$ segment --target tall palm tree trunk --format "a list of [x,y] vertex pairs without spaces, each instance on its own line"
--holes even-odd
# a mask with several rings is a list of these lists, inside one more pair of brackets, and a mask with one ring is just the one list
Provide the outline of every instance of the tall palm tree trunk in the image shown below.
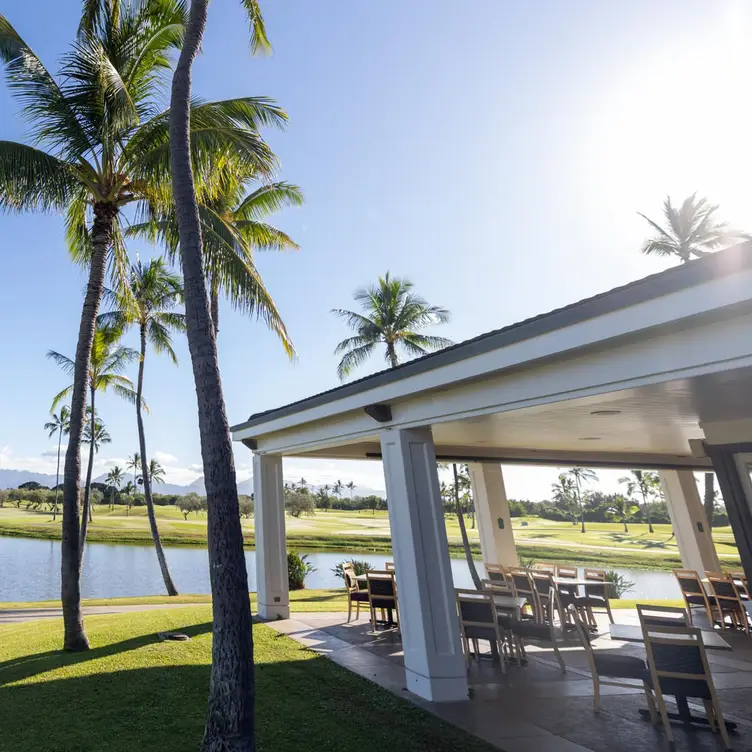
[[172,580],[162,545],[157,525],[151,489],[151,481],[147,459],[145,435],[142,413],[142,404],[143,384],[146,349],[146,326],[140,325],[140,355],[137,388],[136,409],[139,440],[139,448],[141,460],[144,495],[151,532],[160,569],[168,596],[177,596],[178,592]]
[[456,512],[458,520],[463,547],[469,570],[475,586],[478,591],[482,590],[482,584],[481,579],[477,571],[471,550],[463,513],[461,507],[459,497],[459,478],[456,464],[453,464],[454,484],[454,493]]
[[577,479],[574,481],[576,482],[577,498],[580,509],[581,529],[581,533],[586,533],[585,518],[585,514],[584,505],[582,499],[579,480]]
[[215,340],[218,334],[219,324],[219,298],[218,285],[213,279],[211,282],[210,301],[210,308]]
[[653,533],[654,531],[652,523],[649,502],[646,494],[644,490],[642,492],[643,500],[643,504],[645,513],[645,517],[648,525],[648,532]]
[[399,364],[399,359],[396,352],[396,348],[394,342],[387,342],[386,346],[387,350],[387,359],[389,363],[391,368],[397,367]]
[[60,426],[58,447],[57,454],[57,462],[56,479],[55,496],[53,510],[53,523],[56,519],[58,508],[58,500],[60,480],[60,471],[61,449],[63,430],[62,426]]
[[97,203],[94,208],[94,221],[92,229],[92,258],[90,264],[89,278],[82,311],[75,358],[71,401],[69,439],[65,457],[63,484],[63,509],[61,555],[61,601],[64,625],[64,649],[76,651],[88,650],[89,644],[84,628],[81,609],[79,558],[79,512],[80,446],[84,420],[86,387],[88,382],[89,364],[97,316],[104,286],[107,253],[112,239],[113,222],[116,212],[114,207]]
[[198,52],[206,22],[208,0],[192,0],[183,44],[173,78],[170,115],[170,150],[173,192],[178,222],[180,249],[184,278],[187,333],[195,383],[207,499],[207,527],[213,615],[212,667],[208,703],[208,713],[202,745],[203,752],[252,752],[254,748],[254,682],[252,622],[235,472],[229,428],[222,391],[215,340],[202,262],[202,243],[199,216],[190,158],[190,118],[191,66]]
[[79,548],[79,563],[78,561],[79,572],[81,571],[89,521],[90,521],[90,490],[92,477],[95,445],[95,396],[96,392],[93,384],[90,389],[91,411],[91,438],[89,446],[89,454],[86,479],[84,490],[84,494],[82,515]]

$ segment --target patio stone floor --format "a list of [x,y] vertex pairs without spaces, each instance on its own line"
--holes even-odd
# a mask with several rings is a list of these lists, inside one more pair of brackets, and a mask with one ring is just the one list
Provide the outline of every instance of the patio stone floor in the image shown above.
[[[601,713],[594,713],[592,701],[592,683],[584,651],[573,638],[562,650],[568,672],[562,674],[550,649],[528,646],[528,666],[509,665],[504,676],[498,667],[471,662],[469,677],[471,699],[457,703],[429,703],[406,691],[400,637],[395,631],[372,633],[366,618],[346,624],[343,613],[296,614],[291,619],[267,623],[271,627],[354,672],[407,699],[443,719],[487,741],[505,752],[650,752],[669,749],[661,726],[654,727],[640,716],[638,710],[647,706],[642,690],[601,686]],[[733,647],[733,652],[707,651],[725,717],[740,724],[730,738],[735,752],[752,752],[752,640],[742,634],[723,635]],[[692,730],[673,724],[677,750],[708,752],[724,748],[719,736],[707,730]],[[612,641],[608,636],[607,622],[599,620],[602,636],[593,642],[593,648],[644,657],[642,645]],[[617,610],[613,613],[618,623],[637,623],[636,611]],[[694,712],[704,716],[704,708],[690,702]],[[672,710],[672,698],[667,697],[667,704]]]

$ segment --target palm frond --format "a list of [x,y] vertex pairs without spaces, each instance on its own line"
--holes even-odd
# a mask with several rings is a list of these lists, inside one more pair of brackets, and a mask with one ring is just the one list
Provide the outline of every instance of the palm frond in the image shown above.
[[254,220],[260,220],[285,207],[302,205],[304,201],[302,190],[297,186],[283,181],[263,185],[244,198],[232,213],[239,219]]
[[55,363],[68,375],[73,376],[75,365],[74,361],[67,357],[56,351],[51,350],[47,352],[46,357]]
[[54,396],[51,406],[50,410],[54,411],[60,403],[64,401],[71,394],[73,389],[73,385],[72,384],[62,390]]
[[265,25],[258,0],[241,0],[242,4],[246,11],[248,17],[250,30],[250,45],[252,54],[266,54],[271,53],[272,49],[271,45],[267,36]]
[[375,347],[375,343],[369,343],[351,350],[342,358],[337,368],[337,374],[340,380],[344,380],[353,370],[367,360],[372,353]]
[[148,325],[147,334],[148,339],[157,353],[163,353],[168,355],[175,365],[178,361],[177,356],[172,346],[172,340],[170,332],[168,328],[155,318],[152,318]]

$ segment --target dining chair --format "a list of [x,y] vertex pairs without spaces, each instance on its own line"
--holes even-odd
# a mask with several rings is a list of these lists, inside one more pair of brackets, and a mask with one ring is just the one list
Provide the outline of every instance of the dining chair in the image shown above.
[[674,569],[673,573],[678,583],[687,608],[690,625],[693,626],[693,617],[692,606],[703,608],[711,626],[714,622],[714,617],[713,610],[715,607],[714,599],[708,597],[698,572],[694,570]]
[[555,564],[538,563],[534,565],[533,571],[545,573],[555,577],[557,570],[557,565]]
[[727,573],[736,586],[742,600],[750,600],[750,593],[748,579],[745,572],[742,570],[738,570],[734,571],[728,571]]
[[636,607],[641,626],[656,627],[666,626],[667,627],[690,627],[688,614],[686,609],[680,607],[676,607],[659,605],[637,604]]
[[[533,569],[529,571],[529,575],[535,590],[536,604],[536,620],[541,623],[545,622],[550,595],[554,585],[551,574]],[[563,614],[561,614],[563,622]]]
[[360,604],[368,602],[369,598],[367,589],[365,590],[361,589],[357,579],[354,567],[350,562],[343,565],[343,574],[348,602],[348,614],[347,623],[351,622],[352,606],[354,602],[356,605],[356,620],[359,618]]
[[584,578],[589,584],[585,585],[585,596],[574,597],[574,605],[585,613],[589,625],[593,630],[598,628],[594,613],[594,609],[603,609],[608,616],[610,623],[614,624],[614,620],[609,601],[609,592],[610,584],[607,579],[606,571],[601,569],[584,568]]
[[[605,685],[629,688],[637,688],[641,685],[645,693],[649,710],[653,724],[657,722],[655,705],[649,683],[649,670],[645,661],[641,658],[602,650],[594,651],[591,644],[591,635],[588,624],[584,622],[577,607],[572,603],[568,608],[570,618],[575,627],[580,642],[585,651],[588,662],[593,683],[594,701],[594,712],[600,712],[600,686]],[[622,681],[614,681],[614,679],[630,679],[639,684]]]
[[[529,571],[524,568],[509,567],[508,571],[509,579],[513,585],[517,597],[523,598],[527,601],[521,612],[522,618],[531,617],[537,620],[539,612],[535,588],[532,582]],[[530,614],[525,614],[525,608],[530,608]]]
[[556,572],[556,576],[560,578],[574,579],[578,579],[578,568],[573,566],[565,565],[557,565]]
[[736,585],[730,577],[722,576],[708,576],[707,580],[713,597],[715,601],[715,606],[719,619],[721,628],[724,632],[727,628],[726,617],[730,620],[730,627],[735,629],[742,628],[748,636],[750,632],[749,618]]
[[561,614],[561,607],[558,601],[557,592],[553,587],[547,599],[546,619],[543,623],[530,620],[521,620],[513,624],[511,631],[515,639],[515,648],[521,663],[526,662],[525,640],[534,642],[538,642],[551,645],[558,663],[564,674],[566,670],[566,666],[559,650],[557,632],[554,621],[554,612],[557,608]]
[[389,615],[389,619],[381,619],[388,622],[389,626],[394,625],[399,629],[399,612],[396,581],[394,571],[382,571],[372,570],[366,573],[372,630],[376,631],[377,622],[376,611],[381,609],[383,618],[385,610]]
[[480,592],[476,590],[456,589],[455,591],[465,663],[468,669],[471,652],[469,643],[473,642],[475,660],[480,662],[479,640],[488,641],[491,651],[499,655],[502,673],[505,673],[504,645],[505,639],[498,617],[496,608],[491,594],[487,592]]
[[703,701],[710,727],[714,732],[719,730],[726,750],[731,749],[726,726],[712,677],[700,629],[692,627],[643,626],[644,641],[650,673],[650,685],[654,693],[667,738],[673,749],[674,741],[671,726],[664,699],[665,694],[676,696],[677,702],[686,706],[686,698],[697,698]]
[[395,565],[393,561],[386,561],[385,564],[385,571],[395,571]]
[[501,565],[488,563],[484,563],[484,567],[487,575],[487,579],[493,582],[501,583],[505,583],[507,578],[506,579],[505,567]]

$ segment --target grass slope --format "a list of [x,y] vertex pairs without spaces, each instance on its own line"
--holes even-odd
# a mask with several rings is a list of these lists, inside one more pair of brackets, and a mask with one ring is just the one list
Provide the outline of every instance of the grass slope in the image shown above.
[[[584,565],[594,564],[610,567],[669,569],[681,566],[677,544],[670,525],[656,525],[654,534],[648,533],[646,525],[631,525],[627,534],[618,523],[587,523],[587,532],[582,535],[578,526],[531,517],[513,519],[514,533],[520,555],[539,561],[553,561]],[[391,545],[388,517],[385,512],[319,512],[312,516],[286,520],[288,549],[322,549],[347,552],[390,553]],[[112,510],[100,507],[96,509],[94,521],[89,527],[88,541],[109,543],[150,543],[151,539],[144,507],[134,508],[127,517],[123,508]],[[50,514],[5,507],[0,510],[0,535],[53,539],[60,539],[60,520],[52,522]],[[186,521],[175,507],[157,507],[161,536],[166,545],[206,545],[206,519],[192,515]],[[731,530],[727,527],[713,529],[713,538],[724,566],[737,566],[740,562]],[[458,524],[455,516],[446,516],[446,524],[451,554],[462,555]],[[255,545],[253,520],[243,520],[244,539],[247,546]],[[481,557],[477,531],[470,524],[468,532],[475,555]]]
[[[93,649],[85,654],[68,654],[57,651],[63,637],[59,621],[0,626],[0,752],[131,752],[135,750],[178,752],[198,749],[204,721],[211,655],[210,608],[195,606],[181,609],[87,618],[87,626]],[[305,750],[380,752],[384,750],[492,752],[491,747],[305,649],[261,624],[254,627],[257,694],[256,717],[258,752],[299,752]],[[191,635],[189,642],[160,642],[155,633],[174,629]]]

